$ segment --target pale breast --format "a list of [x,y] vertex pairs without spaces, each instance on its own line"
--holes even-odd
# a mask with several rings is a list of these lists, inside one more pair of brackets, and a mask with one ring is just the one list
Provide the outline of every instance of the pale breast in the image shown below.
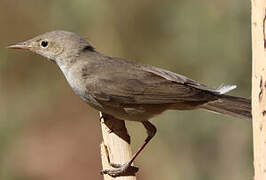
[[79,63],[76,63],[69,67],[64,65],[59,64],[59,66],[65,77],[67,81],[76,94],[80,95],[78,96],[83,96],[86,90],[85,86],[85,82],[84,79],[82,79],[81,69]]

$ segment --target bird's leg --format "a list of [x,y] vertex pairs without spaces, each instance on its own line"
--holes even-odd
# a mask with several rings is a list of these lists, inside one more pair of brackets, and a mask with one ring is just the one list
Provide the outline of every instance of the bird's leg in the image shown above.
[[110,162],[109,162],[111,166],[115,168],[116,169],[105,169],[100,172],[103,174],[107,174],[114,177],[120,176],[133,175],[138,171],[138,168],[134,166],[131,166],[131,165],[136,158],[141,152],[149,142],[154,136],[156,133],[156,128],[153,124],[148,121],[143,121],[142,123],[146,129],[148,135],[144,143],[137,151],[127,163],[120,165],[122,164],[117,164]]

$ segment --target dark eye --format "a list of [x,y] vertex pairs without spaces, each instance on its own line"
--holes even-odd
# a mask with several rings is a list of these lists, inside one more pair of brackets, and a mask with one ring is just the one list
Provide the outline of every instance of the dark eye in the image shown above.
[[42,41],[41,42],[41,46],[45,48],[46,47],[48,46],[48,41],[44,41],[46,40]]

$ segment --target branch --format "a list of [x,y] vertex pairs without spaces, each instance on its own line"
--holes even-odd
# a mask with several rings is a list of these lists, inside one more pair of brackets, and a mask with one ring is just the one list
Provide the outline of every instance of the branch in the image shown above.
[[[101,119],[101,123],[103,138],[103,142],[101,145],[101,151],[102,163],[103,169],[112,169],[112,168],[109,163],[110,162],[121,164],[123,164],[129,161],[132,155],[132,152],[130,146],[130,137],[127,132],[126,126],[124,121],[116,119],[110,116],[106,116],[102,118]],[[126,176],[118,177],[114,178],[108,175],[104,175],[104,180],[136,180],[136,176]],[[102,117],[102,113],[100,113],[101,118]]]
[[254,180],[266,180],[266,119],[266,54],[265,47],[266,49],[265,36],[265,12],[266,4],[264,0],[251,0],[252,10],[252,63],[253,61],[252,70],[252,109],[253,125],[254,161],[255,175]]

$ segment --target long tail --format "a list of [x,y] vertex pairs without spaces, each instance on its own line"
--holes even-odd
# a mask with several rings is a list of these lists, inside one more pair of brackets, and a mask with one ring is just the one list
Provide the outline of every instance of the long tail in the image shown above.
[[209,102],[201,106],[201,108],[215,112],[235,117],[247,119],[252,119],[251,110],[251,102],[250,100],[245,98],[232,96],[226,95],[220,94],[222,95],[217,95],[219,99],[214,101]]

